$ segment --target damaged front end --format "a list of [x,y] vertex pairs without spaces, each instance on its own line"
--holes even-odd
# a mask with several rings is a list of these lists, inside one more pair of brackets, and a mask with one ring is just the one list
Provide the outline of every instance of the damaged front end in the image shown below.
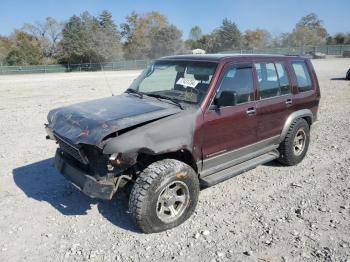
[[161,103],[150,100],[141,100],[136,97],[125,94],[118,96],[86,102],[52,110],[48,116],[48,124],[46,125],[47,139],[55,140],[59,146],[56,153],[55,160],[55,165],[59,172],[86,194],[91,197],[105,199],[111,199],[118,188],[123,186],[131,178],[134,171],[137,156],[132,153],[104,153],[103,150],[107,142],[113,138],[117,137],[118,133],[122,133],[158,120],[167,116],[175,114],[179,111],[178,107],[165,105]]
[[[124,186],[131,177],[132,170],[129,170],[136,162],[125,161],[125,157],[103,154],[102,150],[95,146],[89,145],[75,145],[65,139],[54,133],[54,137],[60,147],[56,150],[55,161],[55,167],[64,177],[70,181],[83,192],[90,197],[102,199],[111,199],[119,187]],[[128,170],[130,174],[126,174]]]

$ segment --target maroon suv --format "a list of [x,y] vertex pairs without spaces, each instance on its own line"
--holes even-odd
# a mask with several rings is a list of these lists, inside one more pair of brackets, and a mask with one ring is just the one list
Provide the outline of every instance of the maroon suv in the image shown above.
[[158,232],[177,226],[191,216],[196,206],[200,188],[214,185],[259,165],[276,159],[285,165],[295,165],[305,157],[310,141],[310,128],[316,119],[320,95],[319,85],[311,62],[306,58],[294,56],[245,55],[187,55],[161,58],[153,62],[131,85],[123,94],[55,109],[48,114],[47,137],[57,141],[59,147],[56,152],[55,165],[64,176],[89,196],[104,199],[111,199],[118,189],[128,184],[132,185],[129,203],[129,209],[138,226],[145,232]]

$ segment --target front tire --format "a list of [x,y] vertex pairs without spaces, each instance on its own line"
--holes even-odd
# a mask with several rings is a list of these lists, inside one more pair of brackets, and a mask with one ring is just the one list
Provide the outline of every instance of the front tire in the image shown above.
[[193,213],[197,205],[199,192],[199,182],[196,173],[191,167],[184,163],[173,159],[167,159],[155,162],[150,165],[138,176],[130,194],[129,205],[129,210],[134,220],[143,232],[148,233],[160,232],[178,226],[190,217]]
[[301,162],[305,156],[307,152],[309,146],[310,138],[310,130],[309,125],[305,119],[299,118],[294,121],[290,127],[285,138],[281,143],[279,147],[280,156],[278,160],[282,165],[292,166],[297,164]]

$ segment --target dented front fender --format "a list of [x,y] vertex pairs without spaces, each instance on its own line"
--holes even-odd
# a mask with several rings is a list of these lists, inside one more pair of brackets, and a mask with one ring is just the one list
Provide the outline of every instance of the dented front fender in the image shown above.
[[109,139],[106,143],[103,149],[103,154],[123,153],[121,154],[140,153],[157,154],[170,152],[185,148],[192,152],[193,142],[193,136],[195,125],[196,112],[193,110],[185,110],[180,113],[151,123],[134,129],[114,138]]

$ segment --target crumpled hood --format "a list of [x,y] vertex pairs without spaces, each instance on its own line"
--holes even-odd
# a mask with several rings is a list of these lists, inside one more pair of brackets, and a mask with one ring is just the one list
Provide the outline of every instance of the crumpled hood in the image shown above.
[[103,138],[113,133],[123,129],[168,116],[180,112],[179,108],[166,103],[156,101],[152,99],[146,98],[141,99],[135,96],[124,93],[121,95],[80,103],[65,107],[58,108],[50,111],[48,115],[48,127],[60,136],[65,138],[76,144],[81,143],[95,145],[102,148],[102,143]]

